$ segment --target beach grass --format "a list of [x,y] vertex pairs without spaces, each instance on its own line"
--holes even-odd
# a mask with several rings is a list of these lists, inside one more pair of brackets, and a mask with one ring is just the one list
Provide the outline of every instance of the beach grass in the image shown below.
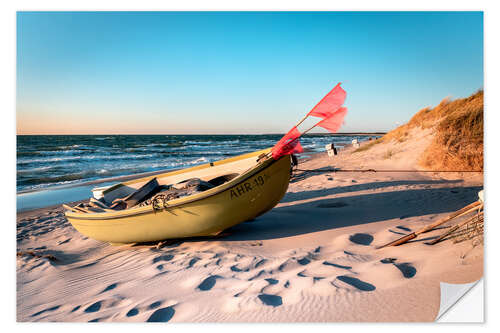
[[469,97],[450,102],[441,110],[442,116],[439,122],[436,126],[436,133],[434,139],[422,155],[420,161],[421,165],[432,170],[462,170],[466,171],[473,170],[483,170],[484,130],[483,121],[484,123],[483,112],[484,107],[483,100],[484,96],[483,91],[479,91]]

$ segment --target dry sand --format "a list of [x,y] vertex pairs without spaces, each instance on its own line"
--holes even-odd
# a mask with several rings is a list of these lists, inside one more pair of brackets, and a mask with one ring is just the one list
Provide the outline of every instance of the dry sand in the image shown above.
[[[231,228],[223,238],[175,241],[158,249],[146,246],[117,247],[87,238],[75,231],[65,219],[62,208],[43,209],[17,214],[17,251],[32,251],[40,255],[52,255],[56,260],[24,254],[17,257],[17,321],[108,321],[133,322],[156,321],[183,322],[298,322],[365,321],[433,321],[438,314],[440,301],[440,282],[466,283],[478,280],[483,274],[483,246],[467,241],[455,244],[449,240],[430,247],[423,242],[442,233],[444,228],[424,234],[405,245],[377,250],[375,247],[415,230],[476,200],[483,183],[482,175],[405,172],[346,172],[326,173],[296,172],[285,197],[272,211],[256,219]],[[415,170],[418,156],[431,139],[431,132],[415,131],[411,134],[412,139],[402,143],[379,144],[364,152],[354,153],[351,147],[333,158],[320,154],[299,165],[299,169],[339,168],[344,169],[395,169]]]

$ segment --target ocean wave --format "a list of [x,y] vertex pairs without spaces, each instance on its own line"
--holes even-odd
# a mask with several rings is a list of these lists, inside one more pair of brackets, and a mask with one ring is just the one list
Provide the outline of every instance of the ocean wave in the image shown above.
[[26,169],[17,170],[17,174],[20,175],[27,174],[31,174],[35,172],[41,172],[57,168],[57,166],[46,166],[42,167],[38,167]]
[[200,141],[188,140],[183,142],[185,143],[183,144],[188,145],[208,145],[213,143],[214,142],[210,140],[208,141]]
[[168,143],[152,143],[144,145],[140,145],[139,147],[175,147],[182,146],[185,144],[182,142],[170,142]]
[[80,180],[90,177],[97,174],[93,171],[88,171],[86,172],[75,173],[62,175],[53,176],[45,177],[47,176],[29,178],[27,179],[18,180],[18,185],[25,185],[48,184],[54,184],[58,183],[71,181]]
[[117,160],[124,159],[122,160],[131,159],[145,159],[154,157],[154,154],[120,154],[118,155],[102,155],[80,156],[75,156],[55,157],[35,159],[19,160],[17,162],[18,165],[30,164],[35,163],[42,163],[59,162],[77,160]]
[[17,151],[17,155],[18,159],[20,157],[34,156],[38,156],[43,155],[41,152],[37,151]]

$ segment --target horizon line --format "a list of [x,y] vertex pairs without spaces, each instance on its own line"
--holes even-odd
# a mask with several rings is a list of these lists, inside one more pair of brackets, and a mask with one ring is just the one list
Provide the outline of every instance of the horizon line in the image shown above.
[[[229,135],[282,135],[287,133],[285,132],[283,133],[243,133],[218,133],[212,134],[208,133],[202,134],[203,133],[180,134],[157,133],[153,134],[143,133],[117,133],[111,134],[107,133],[93,134],[84,134],[80,133],[72,134],[63,134],[65,133],[57,134],[22,134],[16,133],[16,136],[65,136],[69,135],[96,136],[108,135],[109,136],[125,135],[136,136],[150,135],[154,136],[155,135],[159,136],[163,135],[172,136],[199,136],[204,135],[209,136],[220,135],[218,136]],[[327,133],[307,133],[303,136],[312,135],[328,135],[332,136],[341,135],[383,135],[389,132],[386,131],[367,132],[362,131],[358,132],[349,132]]]

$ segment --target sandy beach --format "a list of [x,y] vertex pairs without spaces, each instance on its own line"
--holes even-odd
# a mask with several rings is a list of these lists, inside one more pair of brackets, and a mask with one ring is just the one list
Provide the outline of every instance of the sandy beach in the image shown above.
[[[254,220],[237,225],[216,238],[171,241],[158,248],[153,245],[114,246],[87,238],[76,231],[65,219],[62,207],[56,206],[17,214],[17,321],[122,322],[167,321],[172,322],[323,322],[434,321],[438,313],[440,301],[440,282],[467,283],[480,279],[483,274],[483,245],[467,241],[455,243],[451,239],[431,246],[424,243],[443,232],[448,224],[424,234],[404,245],[379,249],[375,247],[418,229],[475,201],[483,185],[483,173],[453,173],[419,172],[418,158],[432,139],[431,130],[414,129],[406,141],[382,143],[359,153],[351,146],[332,158],[321,152],[298,165],[285,196],[275,208]],[[379,170],[375,172],[318,172],[322,170]],[[407,170],[407,172],[384,172],[384,170]]]

